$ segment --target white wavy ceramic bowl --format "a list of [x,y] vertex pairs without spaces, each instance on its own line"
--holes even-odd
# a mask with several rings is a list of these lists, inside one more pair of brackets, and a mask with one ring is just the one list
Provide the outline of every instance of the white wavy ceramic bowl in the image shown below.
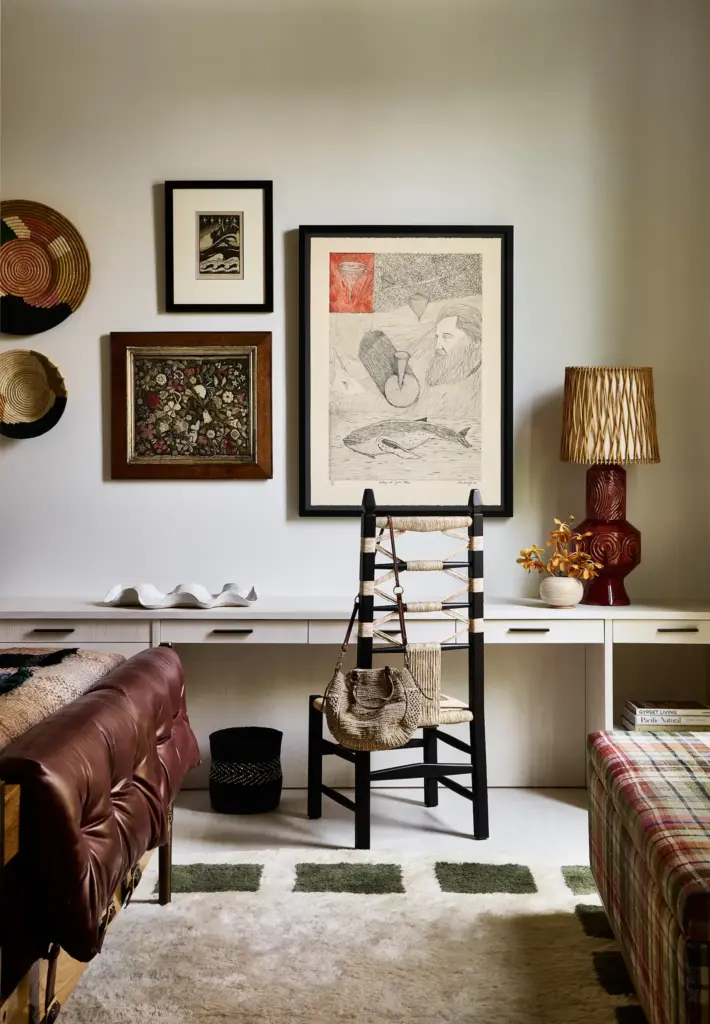
[[104,604],[115,606],[137,606],[147,608],[161,608],[186,607],[203,609],[227,606],[246,607],[258,599],[253,587],[247,592],[237,584],[231,583],[225,584],[219,594],[211,594],[203,585],[195,583],[182,583],[166,594],[150,583],[141,583],[133,586],[116,585],[109,590],[103,600]]

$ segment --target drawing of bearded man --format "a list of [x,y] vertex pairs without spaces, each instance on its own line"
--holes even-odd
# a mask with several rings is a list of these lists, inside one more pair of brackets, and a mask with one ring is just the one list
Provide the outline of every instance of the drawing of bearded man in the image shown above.
[[475,308],[461,304],[443,308],[438,318],[435,329],[435,350],[426,371],[426,381],[429,386],[448,385],[462,381],[471,376],[481,366],[481,313]]

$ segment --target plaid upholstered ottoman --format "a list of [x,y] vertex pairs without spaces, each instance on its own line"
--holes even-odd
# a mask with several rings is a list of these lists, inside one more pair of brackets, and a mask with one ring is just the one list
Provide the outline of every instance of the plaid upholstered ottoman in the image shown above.
[[590,841],[592,871],[616,937],[624,953],[639,998],[651,1024],[710,1024],[710,734],[629,733],[618,731],[592,734],[589,739]]

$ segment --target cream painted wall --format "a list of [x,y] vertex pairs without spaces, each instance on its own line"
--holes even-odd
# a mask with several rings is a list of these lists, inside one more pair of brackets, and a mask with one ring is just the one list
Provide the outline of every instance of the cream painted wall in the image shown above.
[[[645,561],[630,582],[635,596],[708,596],[707,565],[692,538],[679,539],[680,559],[669,545],[668,523],[701,527],[707,522],[710,458],[704,445],[710,346],[707,317],[708,133],[707,80],[708,4],[699,0],[361,0],[356,4],[324,0],[6,0],[2,6],[2,196],[43,200],[68,215],[85,235],[93,262],[93,283],[81,310],[57,329],[19,345],[38,345],[66,374],[71,398],[61,425],[40,439],[0,447],[0,472],[3,483],[0,592],[99,594],[120,579],[169,585],[192,578],[214,586],[235,578],[271,593],[343,593],[353,586],[353,522],[301,522],[297,517],[297,269],[292,232],[300,223],[513,223],[516,231],[515,352],[516,518],[488,524],[488,590],[498,594],[522,593],[527,584],[513,560],[520,546],[540,537],[550,514],[583,510],[583,470],[557,462],[561,383],[565,363],[649,362],[656,369],[662,465],[630,470],[630,517],[644,531]],[[273,330],[275,474],[271,483],[112,483],[107,478],[105,339],[110,330],[253,329]],[[161,181],[193,177],[274,179],[276,312],[270,317],[160,314],[162,265]]]
[[[149,580],[165,588],[192,578],[213,587],[234,579],[270,594],[340,594],[352,590],[356,571],[356,523],[297,519],[297,269],[294,231],[300,223],[514,224],[515,228],[515,518],[487,523],[487,590],[496,595],[530,594],[532,586],[513,562],[520,546],[541,539],[551,515],[583,511],[584,470],[557,462],[564,365],[580,363],[644,363],[655,367],[662,464],[629,471],[629,517],[644,533],[644,563],[629,581],[632,597],[709,598],[707,536],[710,483],[706,408],[710,353],[707,307],[710,152],[707,63],[710,5],[700,0],[319,0],[6,0],[2,4],[2,197],[40,199],[71,217],[86,239],[93,263],[93,282],[82,309],[57,329],[33,339],[0,338],[0,349],[36,346],[61,366],[70,388],[68,409],[57,429],[33,441],[0,444],[0,595],[66,593],[99,598],[112,583]],[[121,483],[108,480],[107,336],[111,330],[252,329],[273,331],[275,479],[251,483]],[[267,317],[162,314],[162,225],[160,184],[167,178],[272,178],[275,191],[275,313]],[[583,781],[582,760],[571,766],[563,732],[583,738],[583,694],[574,653],[569,663],[536,661],[527,698],[558,744],[551,768],[534,779]],[[541,764],[550,738],[538,733],[538,750],[511,775],[499,740],[527,729],[528,713],[506,687],[527,668],[521,656],[495,651],[490,658],[489,688],[505,713],[493,713],[494,781],[531,780],[530,763]],[[208,678],[185,649],[195,681],[194,715],[206,726],[215,719],[215,697],[229,687],[232,669],[215,653]],[[284,678],[284,665],[268,668],[274,653],[241,666],[253,678],[247,703],[228,707],[254,720],[273,708],[265,678]],[[314,652],[304,674],[321,678],[325,666]],[[294,741],[293,772],[302,771],[301,732]]]

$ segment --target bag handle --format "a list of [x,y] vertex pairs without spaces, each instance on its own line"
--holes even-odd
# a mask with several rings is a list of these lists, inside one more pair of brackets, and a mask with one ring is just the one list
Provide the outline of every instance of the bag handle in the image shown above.
[[388,665],[383,670],[386,680],[389,686],[389,694],[381,697],[372,698],[369,702],[358,695],[358,686],[357,677],[353,680],[352,694],[354,703],[359,706],[367,710],[382,710],[393,699],[395,691],[395,683],[392,674],[392,670]]
[[354,601],[353,608],[345,636],[336,665],[336,672],[341,670],[345,654],[347,650],[355,621],[359,608],[359,599],[357,596]]
[[396,552],[395,540],[393,524],[391,516],[387,516],[387,524],[389,529],[393,561],[393,568],[395,583],[393,589],[396,599],[401,633],[403,645],[407,647],[407,638],[403,599],[403,588],[400,582],[398,558]]

